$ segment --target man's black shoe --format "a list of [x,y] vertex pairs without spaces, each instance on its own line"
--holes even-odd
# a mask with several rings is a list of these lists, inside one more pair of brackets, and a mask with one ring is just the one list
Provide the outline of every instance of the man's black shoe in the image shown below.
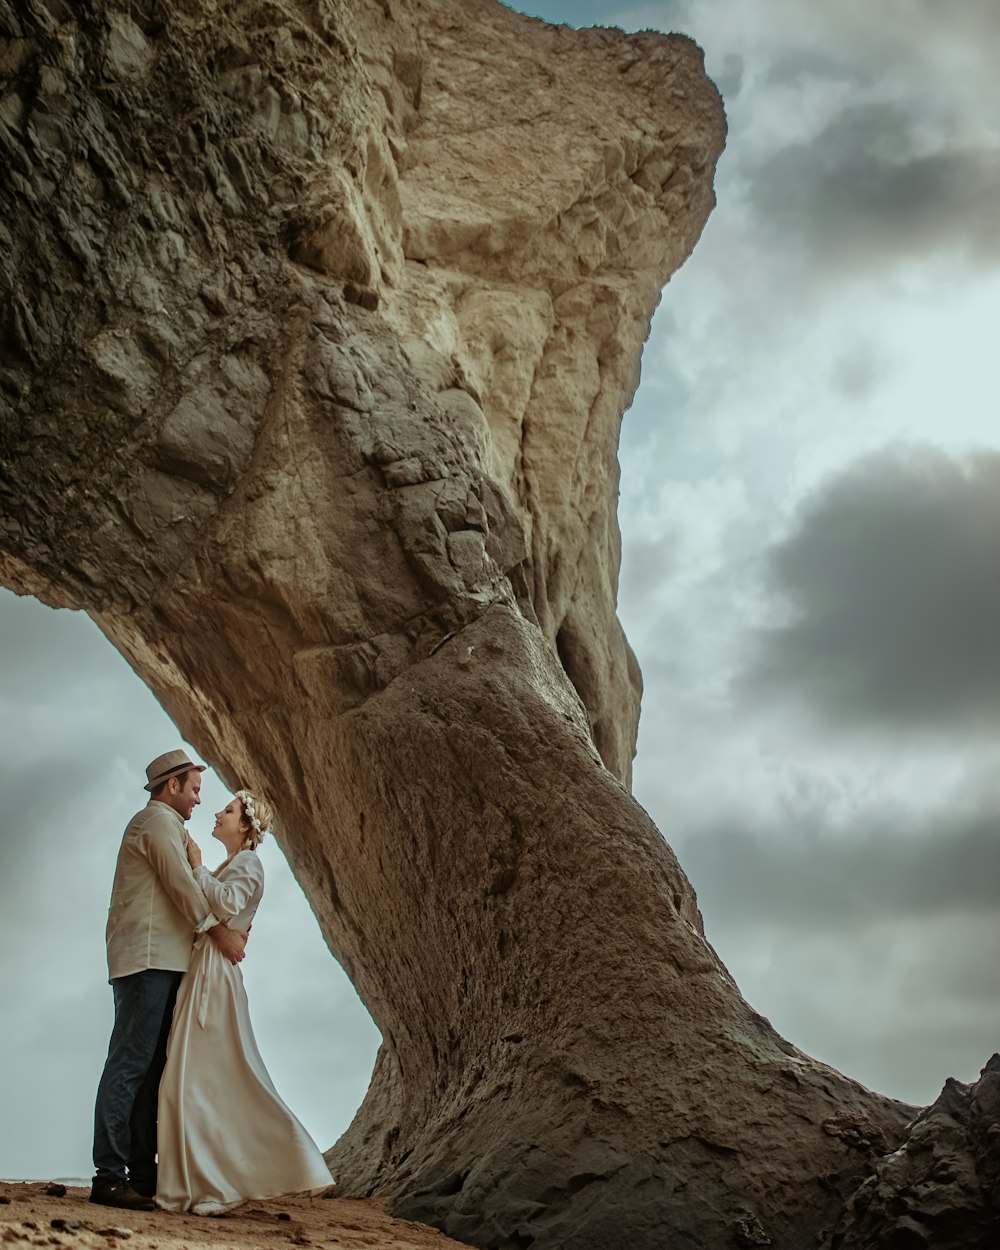
[[114,1178],[110,1179],[94,1177],[89,1202],[119,1208],[144,1211],[155,1210],[156,1205],[152,1198],[136,1192],[125,1179]]
[[156,1191],[156,1177],[155,1174],[150,1178],[144,1177],[129,1176],[128,1182],[133,1190],[137,1193],[145,1197],[152,1199]]

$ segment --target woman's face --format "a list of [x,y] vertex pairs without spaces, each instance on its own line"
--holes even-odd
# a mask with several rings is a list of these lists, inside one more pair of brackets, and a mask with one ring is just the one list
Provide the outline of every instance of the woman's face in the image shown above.
[[212,835],[219,840],[230,849],[241,844],[245,836],[245,831],[242,826],[243,809],[241,801],[234,797],[220,812],[216,813],[215,824]]

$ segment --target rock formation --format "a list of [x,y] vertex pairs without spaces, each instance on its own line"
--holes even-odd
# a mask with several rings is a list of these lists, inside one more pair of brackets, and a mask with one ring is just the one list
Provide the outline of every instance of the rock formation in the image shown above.
[[280,813],[281,843],[335,953],[384,1035],[365,1104],[329,1158],[345,1192],[387,1196],[393,1209],[486,1248],[813,1246],[880,1153],[896,1145],[912,1110],[870,1092],[796,1050],[748,1007],[704,936],[693,892],[665,842],[627,790],[639,698],[639,673],[615,617],[617,436],[658,292],[694,246],[712,203],[711,176],[725,136],[722,108],[695,46],[682,37],[554,28],[486,0],[208,0],[27,0],[14,8],[0,0],[3,144],[0,581],[54,605],[86,608],[223,778],[269,792]]
[[831,1250],[967,1250],[1000,1246],[1000,1055],[993,1055],[977,1082],[968,1085],[949,1079],[939,1098],[916,1118],[901,1148],[876,1161],[873,1172],[851,1197],[826,1246]]

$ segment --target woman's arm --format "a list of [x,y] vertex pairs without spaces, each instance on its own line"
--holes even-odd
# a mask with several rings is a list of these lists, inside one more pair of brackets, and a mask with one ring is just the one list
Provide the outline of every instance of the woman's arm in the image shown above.
[[263,883],[263,867],[255,852],[241,853],[232,861],[224,881],[214,877],[204,864],[195,870],[198,885],[202,888],[215,915],[221,918],[237,916],[244,910]]

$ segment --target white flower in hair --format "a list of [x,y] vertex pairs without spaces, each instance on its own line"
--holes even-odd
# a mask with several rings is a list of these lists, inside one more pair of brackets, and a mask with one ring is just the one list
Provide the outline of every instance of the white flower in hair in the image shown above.
[[259,840],[263,836],[260,819],[256,816],[254,796],[249,792],[242,789],[236,792],[236,797],[240,799],[244,806],[245,814]]

